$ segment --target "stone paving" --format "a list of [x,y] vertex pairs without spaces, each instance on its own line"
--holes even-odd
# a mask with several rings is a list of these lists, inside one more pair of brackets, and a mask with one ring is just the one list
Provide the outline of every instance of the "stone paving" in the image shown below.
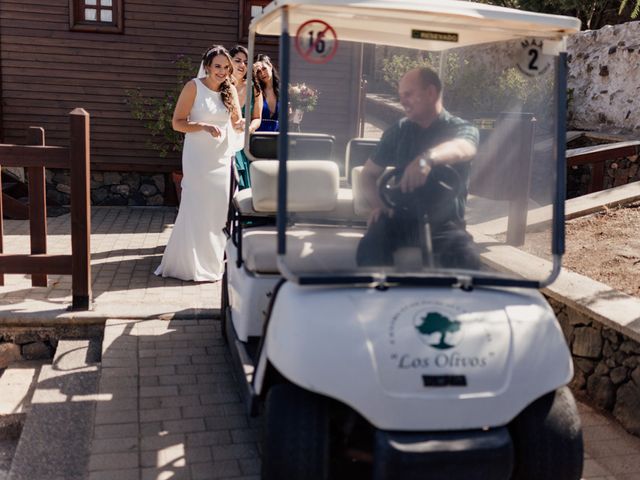
[[[232,375],[229,355],[220,335],[219,323],[214,320],[133,321],[109,320],[106,325],[102,362],[102,375],[90,465],[89,480],[118,479],[259,479],[259,421],[246,417],[237,386]],[[640,480],[640,440],[629,435],[613,420],[580,403],[586,446],[584,480]]]
[[96,411],[94,436],[89,464],[89,480],[121,479],[258,479],[260,466],[258,449],[259,423],[246,416],[231,369],[228,351],[221,338],[218,322],[213,320],[132,321],[124,320],[108,320],[105,329],[102,358],[102,376]]
[[[0,317],[29,320],[82,317],[89,318],[140,318],[214,316],[219,300],[219,283],[197,283],[157,277],[152,273],[159,264],[176,215],[175,207],[93,207],[91,218],[92,225],[91,246],[92,281],[94,304],[92,312],[69,313],[65,310],[71,302],[71,276],[49,275],[47,287],[31,287],[30,277],[26,275],[5,275],[5,286],[0,287]],[[71,254],[70,219],[69,214],[48,219],[48,254]],[[4,220],[4,253],[29,253],[28,221]]]

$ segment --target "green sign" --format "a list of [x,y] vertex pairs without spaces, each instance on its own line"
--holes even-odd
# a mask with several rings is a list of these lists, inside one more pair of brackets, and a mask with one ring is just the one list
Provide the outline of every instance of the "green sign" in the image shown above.
[[412,29],[412,38],[417,39],[437,41],[446,42],[452,42],[457,43],[459,40],[459,35],[456,33],[438,32]]

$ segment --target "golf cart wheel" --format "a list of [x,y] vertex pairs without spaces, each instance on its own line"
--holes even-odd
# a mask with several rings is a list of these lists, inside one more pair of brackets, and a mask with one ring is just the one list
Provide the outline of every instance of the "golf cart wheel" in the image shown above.
[[224,343],[228,345],[227,332],[227,326],[229,305],[228,286],[228,282],[226,268],[221,281],[221,294],[220,311],[221,329],[221,333]]
[[583,445],[581,425],[575,401],[568,387],[563,387],[540,398],[530,405],[512,422],[511,429],[515,451],[515,467],[512,480],[538,480],[542,479],[577,480],[581,478],[583,466]]
[[287,383],[273,386],[269,391],[266,398],[263,439],[262,480],[282,480],[286,479],[297,480],[329,480],[329,425],[328,404],[324,398],[293,385]]

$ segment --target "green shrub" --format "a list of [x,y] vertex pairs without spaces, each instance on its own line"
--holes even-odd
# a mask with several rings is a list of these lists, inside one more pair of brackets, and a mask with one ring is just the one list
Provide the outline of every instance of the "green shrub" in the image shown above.
[[150,147],[158,151],[161,157],[166,157],[169,153],[182,152],[183,134],[174,130],[172,126],[172,119],[177,100],[186,82],[195,76],[195,69],[194,64],[190,57],[180,56],[175,62],[178,72],[174,83],[161,97],[148,97],[142,94],[140,88],[125,91],[127,97],[126,101],[129,105],[134,118],[143,122],[144,126],[149,130],[151,137],[147,142]]
[[[456,53],[450,53],[445,56],[443,65],[444,105],[448,110],[462,114],[495,113],[518,110],[534,113],[544,122],[553,107],[552,74],[535,78],[525,77],[516,67],[506,68],[498,72],[490,65],[475,63],[472,67],[470,60]],[[404,54],[397,54],[382,60],[382,68],[384,81],[396,91],[400,79],[408,70],[425,66],[439,71],[440,54],[428,54],[414,57]]]
[[399,54],[401,55],[393,55],[392,57],[383,59],[382,66],[383,79],[388,84],[396,91],[397,91],[400,78],[408,71],[415,68],[426,67],[434,69],[434,65],[431,63],[430,59],[421,57],[412,58],[407,55]]

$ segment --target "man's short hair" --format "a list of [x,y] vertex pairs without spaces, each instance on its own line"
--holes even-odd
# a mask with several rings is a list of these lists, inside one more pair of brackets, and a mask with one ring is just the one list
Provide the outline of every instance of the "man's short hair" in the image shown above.
[[433,85],[436,89],[439,95],[442,91],[442,83],[437,73],[433,69],[426,67],[418,68],[418,74],[424,88]]

